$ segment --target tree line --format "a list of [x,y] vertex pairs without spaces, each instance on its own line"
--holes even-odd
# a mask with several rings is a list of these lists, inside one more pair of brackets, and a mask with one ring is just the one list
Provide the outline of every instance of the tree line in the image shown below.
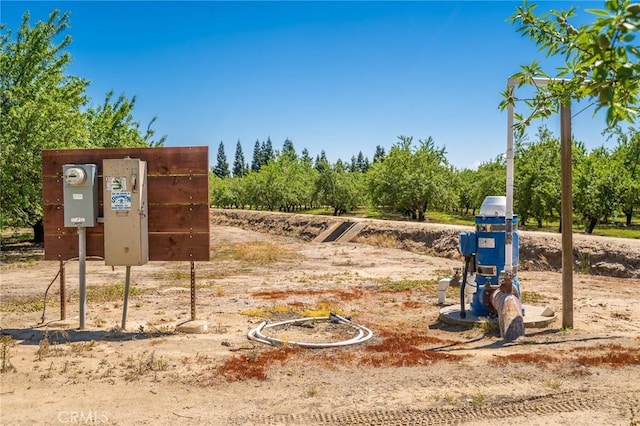
[[[241,168],[234,166],[244,164],[241,145],[238,140],[233,172],[229,172],[223,142],[219,144],[217,161],[211,172],[211,204],[216,207],[278,210],[289,212],[323,206],[332,208],[334,216],[359,208],[375,206],[390,209],[422,222],[428,210],[474,215],[487,195],[505,195],[506,163],[503,156],[484,162],[476,169],[457,169],[446,159],[446,151],[431,138],[416,141],[411,136],[400,136],[387,153],[378,145],[372,163],[360,152],[348,162],[340,160],[330,164],[323,150],[313,161],[306,148],[299,157],[290,139],[285,140],[281,151],[274,151],[270,139],[262,143],[256,141],[253,158],[263,160]],[[632,127],[626,131],[616,128],[610,135],[618,140],[614,149],[599,147],[589,151],[581,141],[573,141],[573,174],[574,212],[583,223],[587,233],[592,233],[597,223],[609,223],[623,213],[626,226],[631,226],[634,210],[640,205],[640,133]],[[522,224],[532,221],[539,226],[560,216],[560,142],[547,127],[540,127],[533,138],[521,137],[516,141],[514,206]]]
[[[555,76],[546,75],[537,61],[523,67],[514,75],[519,85],[535,85],[536,77],[549,77],[549,85],[536,86],[533,98],[518,101],[511,89],[503,92],[502,109],[524,101],[532,114],[515,117],[519,138],[516,145],[515,208],[522,222],[534,221],[539,225],[558,216],[560,199],[559,140],[543,126],[530,141],[524,135],[532,120],[557,112],[560,104],[585,98],[606,111],[606,124],[617,145],[612,149],[601,147],[588,151],[580,141],[573,141],[573,178],[574,211],[590,233],[596,225],[624,214],[626,225],[630,225],[640,202],[640,136],[636,128],[620,129],[618,122],[633,123],[637,117],[640,92],[640,52],[636,38],[640,24],[640,4],[624,0],[606,0],[605,9],[588,11],[596,17],[590,24],[571,25],[576,9],[535,14],[535,4],[524,3],[510,18],[516,29],[550,56],[562,56],[566,66],[558,68]],[[31,26],[28,11],[15,35],[2,23],[0,28],[0,229],[33,226],[36,242],[42,234],[42,185],[40,153],[42,149],[162,146],[166,137],[155,138],[152,121],[145,127],[133,118],[136,98],[107,92],[102,103],[94,104],[87,94],[89,79],[69,74],[71,36],[65,33],[69,26],[69,14],[53,10],[48,19]],[[329,205],[337,216],[360,206],[384,207],[423,221],[428,211],[475,213],[486,195],[504,195],[505,161],[501,156],[485,162],[476,169],[456,169],[447,161],[445,149],[436,145],[432,138],[414,141],[412,136],[400,136],[387,154],[379,145],[371,161],[360,152],[349,161],[329,162],[324,151],[312,158],[306,148],[298,155],[291,140],[286,139],[280,151],[275,151],[270,138],[262,142],[256,140],[250,165],[246,161],[238,140],[233,166],[229,166],[222,141],[211,177],[211,203],[218,207],[257,208],[289,211]]]

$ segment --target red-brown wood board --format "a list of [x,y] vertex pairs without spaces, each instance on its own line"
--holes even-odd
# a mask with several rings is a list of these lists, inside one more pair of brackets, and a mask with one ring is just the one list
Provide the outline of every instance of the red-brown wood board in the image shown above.
[[[118,148],[94,149],[42,150],[42,163],[44,226],[45,235],[44,242],[45,260],[68,260],[78,256],[78,243],[77,228],[64,227],[62,166],[66,164],[94,164],[98,165],[99,217],[103,215],[103,191],[102,160],[129,157],[147,161],[147,189],[149,241],[149,261],[208,261],[210,256],[209,202],[208,179],[208,147],[168,147],[164,148]],[[87,256],[104,257],[104,224],[87,228]]]

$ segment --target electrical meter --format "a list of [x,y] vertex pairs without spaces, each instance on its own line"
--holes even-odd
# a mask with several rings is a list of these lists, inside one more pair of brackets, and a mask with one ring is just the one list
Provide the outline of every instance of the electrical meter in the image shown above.
[[68,164],[63,166],[63,173],[64,227],[93,227],[97,225],[98,209],[98,190],[97,165],[93,164]]

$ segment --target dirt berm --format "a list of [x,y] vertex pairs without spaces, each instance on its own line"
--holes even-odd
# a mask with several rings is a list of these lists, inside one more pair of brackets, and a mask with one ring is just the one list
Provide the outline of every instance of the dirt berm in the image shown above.
[[[229,210],[211,209],[211,219],[213,224],[228,225],[260,232],[291,236],[311,241],[334,224],[344,222],[361,222],[362,230],[349,240],[353,242],[403,249],[434,256],[449,258],[461,258],[457,248],[459,232],[472,230],[471,227],[425,223],[377,220],[349,217],[322,216],[245,210]],[[640,278],[640,240],[573,234],[573,254],[575,270],[590,274],[630,278]],[[546,270],[559,271],[561,267],[561,234],[520,231],[520,257],[519,268],[523,270]]]

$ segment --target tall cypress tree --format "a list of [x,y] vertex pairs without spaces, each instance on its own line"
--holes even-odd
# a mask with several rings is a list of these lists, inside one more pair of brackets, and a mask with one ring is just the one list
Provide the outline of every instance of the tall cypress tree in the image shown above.
[[263,141],[261,148],[261,165],[265,165],[271,160],[274,158],[274,154],[272,142],[269,136],[266,141],[266,142]]
[[221,141],[218,148],[217,159],[216,165],[213,171],[215,175],[221,178],[226,177],[230,175],[229,169],[229,165],[227,161],[227,158],[225,153],[223,141]]
[[296,160],[297,158],[297,154],[294,147],[293,143],[290,139],[286,138],[284,142],[282,150],[282,154],[288,157],[292,160]]
[[251,169],[252,171],[257,172],[260,170],[262,163],[262,151],[261,146],[259,140],[256,140],[254,147],[252,160]]
[[309,166],[309,167],[313,164],[313,160],[311,157],[309,152],[307,148],[304,148],[301,153],[301,159],[303,163],[304,164]]
[[375,163],[383,161],[386,155],[385,151],[383,147],[377,144],[376,149],[373,159],[373,163]]
[[316,160],[315,165],[316,170],[321,171],[329,167],[330,166],[324,150],[321,150],[321,151],[320,155],[316,156]]
[[233,177],[243,177],[246,173],[246,167],[242,147],[239,139],[236,146],[235,158],[233,168]]

